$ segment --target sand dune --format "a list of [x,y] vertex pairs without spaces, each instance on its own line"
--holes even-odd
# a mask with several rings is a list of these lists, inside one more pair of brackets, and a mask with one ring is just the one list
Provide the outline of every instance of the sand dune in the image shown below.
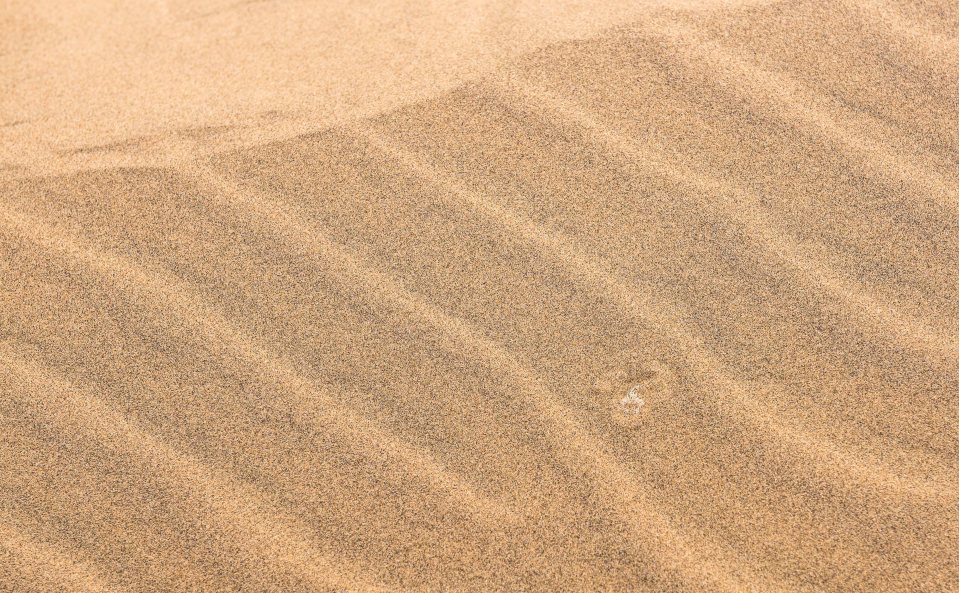
[[[959,11],[949,1],[789,0],[783,2],[664,5],[477,3],[419,9],[404,2],[382,2],[379,14],[300,2],[158,3],[156,10],[98,10],[95,4],[51,18],[51,6],[19,4],[0,25],[22,41],[2,44],[2,62],[47,55],[50,63],[22,62],[2,106],[0,212],[0,591],[837,591],[959,591],[959,24]],[[393,52],[411,68],[349,60],[346,47],[312,70],[307,58],[359,32],[368,60]],[[230,63],[247,64],[205,86],[183,80]],[[58,36],[67,30],[100,31],[96,47]],[[90,59],[69,76],[69,57],[80,46]],[[303,23],[287,40],[276,36],[295,14]],[[280,66],[273,75],[249,70],[272,59]],[[404,23],[378,33],[362,23]],[[147,31],[154,44],[128,45]],[[75,96],[50,91],[60,80]]]

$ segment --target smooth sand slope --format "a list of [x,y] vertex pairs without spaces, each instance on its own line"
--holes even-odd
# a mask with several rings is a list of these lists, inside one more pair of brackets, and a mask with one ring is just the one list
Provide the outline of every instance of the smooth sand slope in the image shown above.
[[[484,41],[440,56],[425,76],[399,88],[356,69],[369,94],[325,114],[308,110],[309,93],[289,95],[296,108],[256,114],[279,93],[255,90],[258,77],[240,72],[220,105],[198,103],[174,113],[159,95],[153,112],[125,113],[110,132],[92,104],[56,98],[30,108],[25,92],[46,82],[24,76],[4,104],[35,111],[33,122],[5,122],[0,220],[0,591],[458,591],[959,592],[959,7],[950,1],[789,1],[755,5],[630,9],[593,18],[587,4],[568,3],[564,30],[530,32],[534,3],[498,8],[483,23],[520,19],[508,50],[483,59]],[[268,19],[271,2],[227,6],[218,12],[174,11],[177,23],[204,18]],[[58,100],[91,119],[53,140]],[[295,80],[296,58],[280,50],[282,75]],[[93,85],[91,65],[73,83]],[[470,18],[449,7],[451,23]],[[50,42],[37,32],[33,52]]]

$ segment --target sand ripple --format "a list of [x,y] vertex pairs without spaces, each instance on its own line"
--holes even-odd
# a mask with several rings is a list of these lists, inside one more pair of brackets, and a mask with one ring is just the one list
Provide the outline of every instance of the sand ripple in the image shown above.
[[[0,170],[0,575],[3,591],[951,591],[959,587],[959,146],[957,11],[949,2],[808,0],[719,9],[653,10],[633,24],[542,47],[429,99],[392,102],[375,115],[292,133],[268,116],[260,123],[277,133],[228,151],[219,139],[232,125],[184,128],[61,154],[44,173],[12,165]],[[225,4],[203,18],[259,12],[263,3]],[[122,166],[104,154],[137,154]]]

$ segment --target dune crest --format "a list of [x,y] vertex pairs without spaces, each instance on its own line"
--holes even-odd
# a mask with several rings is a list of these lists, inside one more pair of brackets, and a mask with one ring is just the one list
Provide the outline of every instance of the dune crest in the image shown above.
[[527,0],[469,0],[453,3],[412,3],[405,0],[380,0],[365,3],[305,0],[154,0],[150,2],[9,0],[0,23],[0,84],[0,163],[17,164],[38,175],[101,167],[166,165],[213,151],[222,151],[308,133],[399,107],[449,90],[528,51],[560,40],[586,37],[633,20],[662,5],[715,6],[743,0],[631,0],[535,2]]
[[[50,64],[22,64],[2,102],[0,181],[0,591],[464,591],[941,592],[959,589],[959,135],[959,61],[955,56],[959,9],[945,1],[869,0],[664,4],[489,2],[423,7],[390,0],[364,9],[300,2],[158,2],[149,10],[95,2],[55,14],[52,3],[16,3],[0,25],[20,40],[0,46],[0,62],[47,55]],[[334,42],[360,34],[355,56]],[[152,74],[125,83],[123,77],[144,67]]]

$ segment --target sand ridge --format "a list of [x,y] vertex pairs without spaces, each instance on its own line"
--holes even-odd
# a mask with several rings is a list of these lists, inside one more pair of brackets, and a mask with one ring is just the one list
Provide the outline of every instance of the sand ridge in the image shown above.
[[641,17],[655,6],[714,6],[741,0],[614,0],[600,3],[577,0],[544,3],[521,0],[471,0],[454,3],[415,4],[404,0],[379,0],[364,3],[304,0],[161,0],[133,3],[99,0],[81,2],[9,0],[0,23],[0,36],[10,47],[0,48],[4,90],[0,97],[0,163],[19,167],[34,175],[93,168],[171,164],[203,154],[293,137],[398,107],[448,90],[528,51],[559,40],[581,38]]
[[[336,117],[302,108],[323,71],[282,72],[260,97],[250,72],[236,74],[221,105],[179,86],[193,104],[178,116],[167,99],[139,99],[154,110],[124,116],[112,132],[96,114],[92,80],[118,81],[115,61],[83,65],[68,85],[89,91],[56,117],[8,119],[6,109],[56,110],[62,97],[28,107],[24,99],[47,83],[25,77],[5,100],[0,188],[0,591],[959,591],[959,200],[956,7],[936,0],[789,0],[763,4],[609,7],[589,17],[591,3],[557,4],[553,29],[535,29],[536,4],[468,3],[444,10],[387,2],[380,7],[409,29],[383,32],[376,53],[415,38],[421,72],[404,87],[366,67],[351,71],[371,91],[335,105]],[[60,28],[97,27],[104,48],[136,31],[160,31],[205,47],[232,26],[260,22],[263,30],[235,41],[271,39],[276,25],[306,3],[165,3],[155,10],[98,13],[95,3],[62,15]],[[75,40],[51,50],[53,27],[23,27],[50,7],[18,5],[11,20],[30,52],[71,52]],[[318,45],[293,39],[231,59],[303,65]],[[381,18],[329,4],[320,11],[348,32]],[[173,45],[132,53],[126,66],[147,66]],[[58,118],[80,114],[91,122],[50,136]],[[464,26],[481,32],[450,49],[440,42]],[[212,67],[236,48],[228,41],[220,58],[190,57],[190,68]],[[136,81],[109,109],[164,78]],[[314,14],[299,33],[318,32]],[[292,90],[286,106],[273,92]]]

